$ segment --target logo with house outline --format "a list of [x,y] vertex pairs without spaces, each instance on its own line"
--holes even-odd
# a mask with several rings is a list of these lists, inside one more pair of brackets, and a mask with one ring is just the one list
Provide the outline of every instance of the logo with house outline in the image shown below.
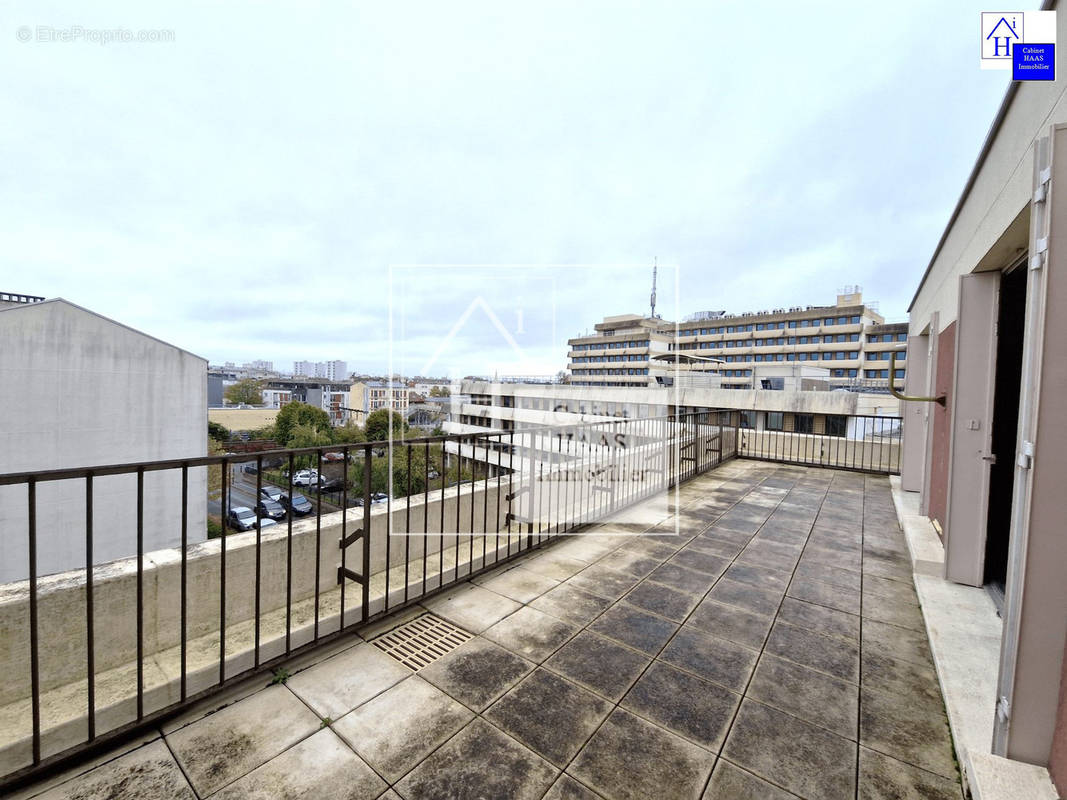
[[981,12],[981,57],[983,61],[996,60],[1011,61],[1014,45],[1025,41],[1024,30],[1024,12]]

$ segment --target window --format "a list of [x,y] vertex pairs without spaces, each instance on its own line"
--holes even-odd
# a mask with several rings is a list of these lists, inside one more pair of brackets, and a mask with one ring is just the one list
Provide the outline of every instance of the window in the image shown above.
[[837,319],[837,324],[839,325],[843,325],[848,323],[848,318],[846,317],[841,317]]
[[794,414],[794,428],[795,432],[808,434],[813,433],[814,425],[814,416],[811,414]]
[[755,411],[740,411],[740,427],[745,428],[755,428]]
[[795,360],[796,357],[794,353],[789,353],[786,360],[791,362]]
[[797,326],[797,321],[790,321],[789,324],[789,328],[796,328]]
[[853,324],[858,324],[862,321],[861,320],[860,316],[854,316],[850,318],[850,323]]
[[825,326],[831,326],[835,324],[835,320],[832,318],[825,318],[823,321]]
[[907,338],[907,333],[898,333],[896,336],[896,341],[901,342],[906,342]]
[[800,338],[799,336],[799,343],[803,345],[804,344],[808,344],[809,342],[809,337],[805,336],[801,336]]
[[830,436],[841,437],[845,437],[847,430],[847,417],[840,415],[827,415],[825,418],[826,430],[826,434]]
[[901,369],[898,369],[894,371],[895,378],[901,379],[905,377],[905,370]]
[[763,355],[756,355],[755,357],[755,361],[758,362],[762,362],[763,360]]
[[797,360],[800,361],[804,361],[808,360],[808,354],[804,353],[799,353],[797,356]]
[[773,431],[782,431],[784,426],[784,412],[766,412],[766,429]]
[[779,353],[775,355],[775,361],[779,361],[779,362],[784,360],[784,354]]
[[757,331],[761,331],[765,329],[765,327],[763,323],[761,323],[756,325],[756,329]]

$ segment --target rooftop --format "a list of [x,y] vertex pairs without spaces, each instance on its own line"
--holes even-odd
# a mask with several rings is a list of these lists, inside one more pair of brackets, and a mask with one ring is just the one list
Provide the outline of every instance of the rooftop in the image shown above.
[[[57,798],[138,797],[234,798],[320,795],[417,800],[442,797],[591,798],[661,797],[746,798],[962,797],[945,714],[911,578],[911,569],[886,477],[735,459],[682,485],[673,517],[641,535],[625,534],[604,524],[556,543],[288,663],[277,684],[259,677],[209,699],[106,757],[28,788],[16,796]],[[417,668],[405,666],[376,646],[412,617],[453,628],[436,661]]]

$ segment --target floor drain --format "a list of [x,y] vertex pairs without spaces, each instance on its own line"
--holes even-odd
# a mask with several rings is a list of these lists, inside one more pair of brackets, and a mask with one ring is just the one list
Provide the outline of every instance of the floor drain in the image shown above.
[[384,652],[411,669],[418,670],[429,665],[472,638],[472,634],[428,612],[374,639],[372,643]]

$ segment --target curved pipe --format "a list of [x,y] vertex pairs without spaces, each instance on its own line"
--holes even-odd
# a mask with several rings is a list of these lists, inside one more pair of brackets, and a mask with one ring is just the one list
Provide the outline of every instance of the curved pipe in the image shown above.
[[889,388],[892,395],[897,398],[904,401],[923,402],[934,402],[939,403],[942,407],[946,407],[946,395],[943,394],[938,396],[928,397],[907,396],[898,391],[895,386],[896,359],[897,353],[895,350],[891,352],[890,367]]

